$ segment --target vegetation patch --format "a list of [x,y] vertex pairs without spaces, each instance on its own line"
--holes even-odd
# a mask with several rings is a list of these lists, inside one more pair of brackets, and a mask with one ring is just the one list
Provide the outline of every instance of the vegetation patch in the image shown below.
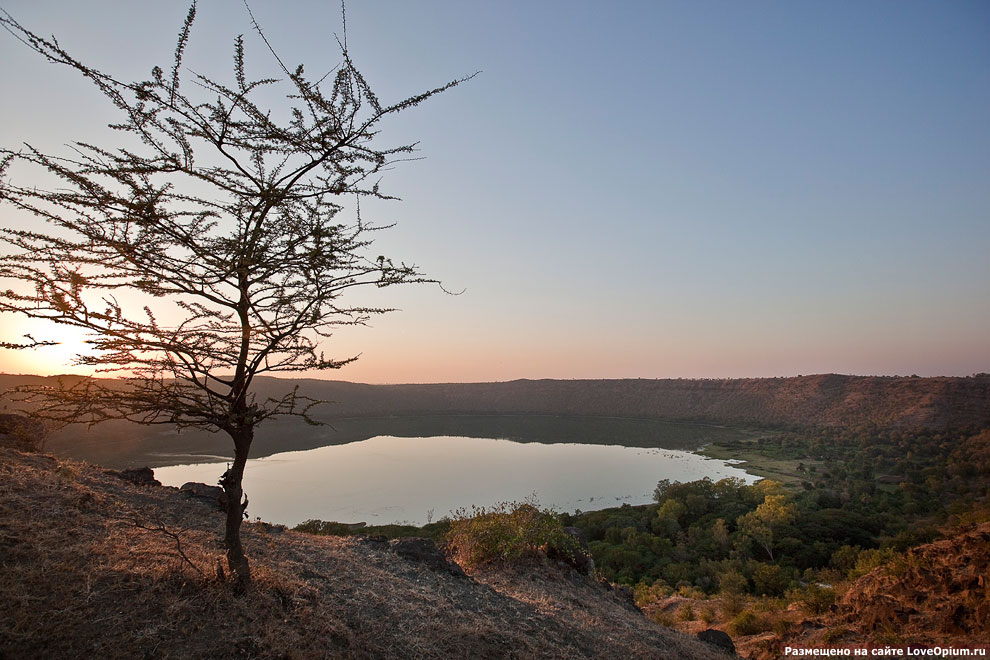
[[734,635],[739,636],[744,636],[753,635],[768,631],[773,627],[767,618],[756,613],[751,610],[744,610],[735,616],[732,620],[729,625],[730,632]]
[[773,436],[759,438],[721,441],[706,446],[697,452],[712,459],[738,461],[736,466],[752,474],[789,485],[800,485],[807,477],[812,468],[819,469],[825,464],[803,457],[789,456],[787,452],[779,453],[768,449],[772,444]]
[[835,604],[837,597],[836,591],[834,588],[817,584],[809,584],[805,587],[788,593],[789,600],[798,603],[802,611],[810,616],[821,615],[826,613]]
[[421,527],[413,525],[397,524],[375,525],[352,524],[314,519],[307,520],[295,526],[292,530],[311,534],[325,536],[383,536],[389,538],[397,538],[414,537],[430,539],[441,545],[451,524],[449,518],[444,518],[436,522],[429,523]]
[[567,533],[558,515],[551,511],[541,509],[533,502],[499,503],[492,507],[472,507],[469,513],[466,509],[458,510],[451,521],[445,540],[456,562],[467,569],[489,564],[511,563],[549,556],[575,562],[583,552],[577,539]]

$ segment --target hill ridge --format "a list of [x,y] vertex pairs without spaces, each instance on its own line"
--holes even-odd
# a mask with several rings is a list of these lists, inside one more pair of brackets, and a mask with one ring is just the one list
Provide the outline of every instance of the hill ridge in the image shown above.
[[[257,378],[256,393],[261,398],[287,391],[298,384],[301,393],[333,403],[322,407],[319,416],[331,419],[352,416],[377,416],[425,413],[500,414],[540,414],[638,417],[655,419],[778,426],[867,426],[920,429],[971,428],[990,426],[990,374],[956,377],[852,376],[835,373],[782,378],[698,379],[631,379],[519,380],[483,383],[367,384],[336,380]],[[0,375],[0,392],[19,384],[53,382],[57,377]]]
[[[870,426],[912,428],[982,427],[990,424],[990,375],[933,378],[821,375],[786,378],[712,379],[517,380],[504,382],[377,385],[367,385],[336,381],[300,380],[300,390],[313,396],[335,401],[330,415],[368,415],[425,412],[545,414],[620,416],[762,425],[839,426]],[[261,390],[286,387],[283,381],[264,379],[258,383]]]

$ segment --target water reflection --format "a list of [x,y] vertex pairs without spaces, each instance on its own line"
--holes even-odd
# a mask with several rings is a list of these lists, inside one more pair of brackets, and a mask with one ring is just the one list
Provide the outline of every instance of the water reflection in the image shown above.
[[[415,437],[378,436],[363,441],[271,455],[249,461],[245,476],[245,489],[250,499],[248,515],[291,526],[309,518],[348,522],[425,524],[431,516],[435,520],[459,508],[521,500],[534,494],[541,504],[563,511],[600,509],[625,503],[642,504],[650,502],[658,479],[685,481],[737,477],[751,482],[755,479],[738,468],[682,450],[568,443],[521,443],[503,439],[449,436]],[[155,476],[165,484],[177,486],[188,481],[214,483],[225,468],[224,462],[156,468]]]

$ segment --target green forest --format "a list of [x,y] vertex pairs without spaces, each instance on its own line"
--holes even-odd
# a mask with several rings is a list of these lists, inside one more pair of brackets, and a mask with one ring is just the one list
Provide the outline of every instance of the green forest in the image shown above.
[[[940,528],[988,517],[987,497],[990,492],[990,430],[963,430],[936,432],[864,429],[806,429],[774,432],[755,438],[721,440],[713,450],[724,456],[747,456],[752,466],[771,466],[769,471],[781,479],[763,479],[749,486],[740,479],[702,480],[685,483],[662,480],[657,485],[653,504],[556,514],[558,526],[579,528],[587,541],[599,577],[615,584],[631,586],[641,606],[674,593],[700,599],[718,596],[723,610],[754,596],[803,602],[807,609],[822,611],[835,599],[833,585],[895,560],[907,549],[938,537]],[[430,536],[442,543],[450,538],[451,521],[444,519],[422,528],[406,526],[370,527],[352,531],[332,523],[309,521],[298,528],[317,533],[347,533]]]
[[803,583],[830,583],[864,571],[899,552],[937,537],[940,526],[979,514],[974,508],[985,504],[990,484],[990,430],[929,433],[841,429],[783,433],[763,438],[746,448],[768,458],[797,461],[793,482],[789,486],[766,478],[750,486],[737,479],[704,480],[687,483],[659,482],[655,494],[656,504],[637,507],[629,506],[564,516],[562,523],[580,528],[587,537],[599,574],[613,583],[697,589],[707,594],[731,588],[756,595],[779,596]]

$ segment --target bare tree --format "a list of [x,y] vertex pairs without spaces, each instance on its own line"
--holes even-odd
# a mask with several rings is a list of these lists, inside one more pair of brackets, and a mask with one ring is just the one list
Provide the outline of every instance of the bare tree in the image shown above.
[[[113,418],[226,432],[233,440],[234,460],[220,481],[228,497],[225,536],[228,566],[242,588],[250,581],[249,565],[242,548],[239,529],[247,504],[241,482],[257,425],[276,415],[305,415],[313,401],[292,392],[278,399],[256,400],[251,385],[258,374],[335,369],[357,358],[331,359],[320,352],[320,343],[336,326],[364,324],[370,317],[393,310],[351,303],[351,289],[430,281],[414,266],[369,254],[374,232],[384,228],[364,223],[358,210],[350,220],[342,220],[342,195],[390,199],[378,188],[378,174],[413,149],[413,145],[381,146],[377,133],[380,122],[468,79],[461,79],[393,104],[381,103],[353,63],[343,40],[339,65],[317,81],[285,66],[251,15],[251,22],[277,68],[279,78],[251,79],[246,72],[243,37],[234,40],[232,80],[225,83],[187,71],[181,64],[197,11],[194,2],[180,31],[172,65],[167,71],[155,66],[149,80],[127,84],[82,63],[52,39],[39,37],[3,11],[0,25],[47,60],[71,67],[96,85],[122,117],[111,127],[130,137],[133,148],[74,143],[71,154],[56,157],[26,145],[16,151],[0,150],[0,202],[35,217],[32,229],[2,228],[0,310],[86,329],[93,350],[76,360],[118,379],[82,379],[51,389],[26,390],[48,419],[93,423]],[[48,189],[19,185],[11,180],[16,167],[38,167],[55,183]],[[286,84],[285,105],[273,108],[261,104],[259,91]],[[4,346],[27,348],[48,342],[30,338]]]

